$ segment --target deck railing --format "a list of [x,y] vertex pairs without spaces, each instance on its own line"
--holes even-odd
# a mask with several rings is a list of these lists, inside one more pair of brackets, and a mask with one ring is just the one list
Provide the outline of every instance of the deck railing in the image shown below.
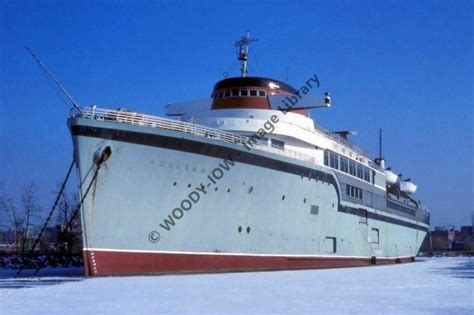
[[[232,143],[249,144],[249,137],[244,136],[229,132],[203,126],[192,123],[170,119],[123,110],[114,110],[102,109],[94,107],[90,109],[83,108],[79,109],[74,108],[71,112],[70,116],[97,120],[100,121],[138,125],[153,128],[176,131]],[[252,142],[251,150],[255,149],[293,158],[304,161],[315,163],[315,157],[297,151],[286,149],[280,149],[272,147],[266,142],[260,141],[256,143]]]
[[331,131],[325,128],[320,125],[315,123],[314,129],[315,128],[315,133],[321,133],[326,136],[330,138],[336,142],[350,149],[356,153],[365,157],[370,160],[373,160],[371,154],[358,146],[351,141],[346,138],[343,137],[338,134]]

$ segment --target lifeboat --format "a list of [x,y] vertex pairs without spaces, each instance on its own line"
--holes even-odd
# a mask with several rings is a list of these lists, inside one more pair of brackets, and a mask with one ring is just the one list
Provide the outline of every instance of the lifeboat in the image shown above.
[[401,182],[400,183],[400,190],[409,194],[411,194],[415,193],[417,189],[417,185],[411,182],[411,179],[408,179]]
[[398,179],[398,175],[391,171],[390,168],[389,168],[384,171],[386,179],[386,183],[389,185],[392,185],[396,183]]

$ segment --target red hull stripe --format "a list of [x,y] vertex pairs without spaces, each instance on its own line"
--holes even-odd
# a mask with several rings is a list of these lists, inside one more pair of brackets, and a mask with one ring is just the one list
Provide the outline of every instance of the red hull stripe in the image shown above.
[[[303,269],[331,268],[344,267],[367,266],[375,262],[369,258],[319,257],[295,257],[273,256],[242,256],[219,254],[220,255],[198,254],[131,252],[95,251],[84,251],[86,276],[131,275],[189,273],[201,273],[243,271],[278,270]],[[377,259],[375,263],[380,264],[389,263],[408,262],[414,260],[409,257],[397,259]]]

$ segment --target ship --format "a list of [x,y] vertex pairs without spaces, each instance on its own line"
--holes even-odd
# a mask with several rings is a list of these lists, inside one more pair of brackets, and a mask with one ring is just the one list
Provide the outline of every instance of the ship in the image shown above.
[[103,109],[96,106],[72,108],[68,118],[78,179],[85,274],[91,276],[203,273],[330,268],[413,262],[429,228],[431,213],[412,197],[417,187],[411,180],[405,180],[386,166],[381,153],[375,159],[350,139],[354,132],[325,130],[309,116],[311,110],[325,110],[331,107],[331,94],[314,92],[320,85],[317,75],[312,75],[299,89],[279,80],[263,77],[248,76],[249,44],[253,41],[247,32],[235,44],[240,65],[240,76],[224,78],[216,83],[209,98],[166,105],[166,116],[150,115],[123,108]]

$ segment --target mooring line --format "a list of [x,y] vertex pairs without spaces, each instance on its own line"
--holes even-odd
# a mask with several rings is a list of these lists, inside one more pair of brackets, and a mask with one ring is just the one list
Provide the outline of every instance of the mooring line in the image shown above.
[[49,214],[45,222],[30,250],[27,257],[26,258],[26,262],[21,264],[20,268],[17,272],[15,277],[18,277],[23,270],[31,264],[31,260],[30,258],[33,254],[36,247],[39,242],[42,235],[46,229],[49,222],[57,206],[64,191],[67,182],[70,176],[72,170],[75,163],[74,159],[70,165],[69,169],[60,189],[53,206],[49,213]]

